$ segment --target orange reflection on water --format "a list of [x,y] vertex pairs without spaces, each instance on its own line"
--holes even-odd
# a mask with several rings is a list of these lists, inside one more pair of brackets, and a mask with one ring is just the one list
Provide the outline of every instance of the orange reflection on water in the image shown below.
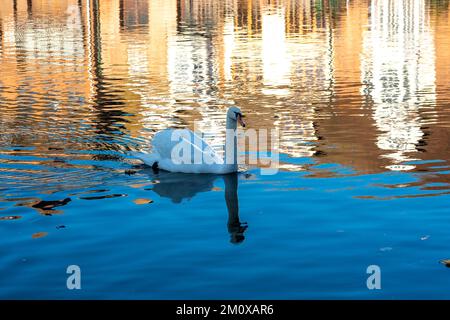
[[277,128],[280,132],[280,151],[294,157],[315,157],[318,163],[337,162],[363,172],[376,172],[388,170],[415,170],[416,166],[406,163],[411,160],[449,159],[449,113],[445,107],[450,101],[449,33],[450,29],[449,2],[425,0],[283,1],[241,0],[237,1],[169,0],[62,0],[57,2],[48,0],[3,1],[0,5],[1,71],[0,104],[4,110],[0,123],[4,135],[3,142],[37,146],[37,153],[45,149],[48,143],[84,150],[92,147],[92,137],[114,134],[118,130],[148,144],[154,131],[168,127],[192,127],[195,120],[209,134],[208,139],[218,145],[223,141],[224,111],[230,104],[238,104],[248,116],[249,126],[256,128]]

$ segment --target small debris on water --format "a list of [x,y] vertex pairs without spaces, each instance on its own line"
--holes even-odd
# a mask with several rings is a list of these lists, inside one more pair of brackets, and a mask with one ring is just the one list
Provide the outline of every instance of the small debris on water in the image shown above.
[[153,200],[149,199],[142,198],[138,198],[133,201],[134,203],[140,205],[153,203]]
[[16,220],[21,218],[22,217],[17,215],[15,216],[8,216],[0,217],[0,220]]
[[440,263],[446,266],[446,267],[450,268],[450,259],[444,259],[439,261],[441,262]]
[[41,238],[46,236],[49,234],[46,232],[36,232],[38,233],[34,233],[32,236],[33,239]]

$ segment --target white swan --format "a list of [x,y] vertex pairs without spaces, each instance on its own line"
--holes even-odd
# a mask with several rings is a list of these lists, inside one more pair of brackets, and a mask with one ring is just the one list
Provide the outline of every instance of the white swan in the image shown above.
[[147,153],[133,152],[132,155],[150,166],[172,172],[189,173],[205,173],[224,174],[238,171],[237,158],[237,141],[236,130],[238,121],[244,128],[245,126],[240,108],[235,107],[230,107],[227,112],[226,128],[227,130],[225,148],[225,158],[221,157],[209,146],[207,142],[190,130],[186,129],[168,129],[157,132],[153,138],[152,143],[152,153]]

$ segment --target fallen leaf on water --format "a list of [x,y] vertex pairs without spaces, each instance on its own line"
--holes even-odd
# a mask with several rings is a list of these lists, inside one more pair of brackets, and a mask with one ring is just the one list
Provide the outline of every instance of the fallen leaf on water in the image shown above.
[[153,200],[149,199],[141,198],[137,198],[139,199],[135,199],[134,202],[136,204],[141,205],[145,204],[149,204],[153,202]]
[[135,188],[141,188],[145,187],[149,185],[148,183],[144,183],[140,184],[131,184],[130,187]]
[[213,186],[212,191],[221,191],[222,189],[218,187],[214,187]]
[[5,217],[0,217],[0,220],[16,220],[21,218],[21,216],[3,216]]
[[445,260],[440,260],[440,263],[445,265],[445,266],[450,268],[450,259],[443,259]]
[[33,239],[40,238],[47,236],[49,234],[46,232],[36,232],[38,233],[34,233],[32,236]]

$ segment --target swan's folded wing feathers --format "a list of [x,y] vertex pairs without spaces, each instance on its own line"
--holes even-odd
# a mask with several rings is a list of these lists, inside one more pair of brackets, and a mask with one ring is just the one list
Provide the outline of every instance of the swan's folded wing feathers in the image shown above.
[[178,132],[175,134],[175,129],[166,129],[155,134],[152,141],[153,149],[160,155],[161,159],[171,159],[173,149],[177,146],[181,149],[186,150],[190,150],[191,154],[190,162],[193,163],[195,158],[194,157],[195,152],[201,152],[203,161],[210,163],[216,163],[218,164],[223,163],[223,160],[207,142],[198,135],[187,129],[182,129],[182,132]]

